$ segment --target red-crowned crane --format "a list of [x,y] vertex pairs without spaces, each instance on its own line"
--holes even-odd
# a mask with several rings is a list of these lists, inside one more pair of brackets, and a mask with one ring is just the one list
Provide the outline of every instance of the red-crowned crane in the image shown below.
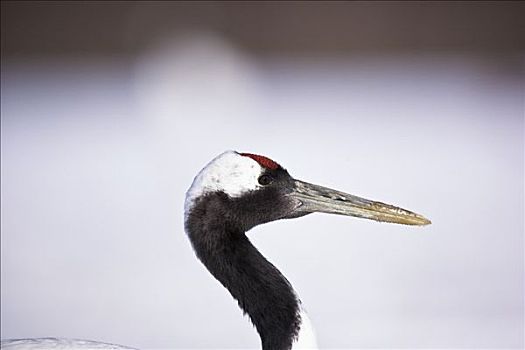
[[[279,219],[295,218],[316,212],[339,214],[387,222],[411,225],[427,225],[431,222],[423,216],[398,207],[366,199],[292,178],[284,168],[269,158],[255,154],[227,151],[216,157],[199,172],[186,194],[185,207],[185,229],[197,256],[209,271],[231,294],[237,301],[239,306],[249,317],[260,335],[263,350],[312,349],[317,347],[314,333],[309,320],[301,305],[299,298],[288,281],[250,242],[245,233],[255,226]],[[18,349],[28,345],[30,349],[55,348],[106,348],[125,349],[114,345],[92,342],[47,338],[39,339],[2,341],[2,349]],[[44,346],[38,347],[41,342]]]

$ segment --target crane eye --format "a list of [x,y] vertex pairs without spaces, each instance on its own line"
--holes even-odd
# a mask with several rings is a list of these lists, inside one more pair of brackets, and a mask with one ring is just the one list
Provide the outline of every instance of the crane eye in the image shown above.
[[269,175],[266,174],[262,174],[258,179],[259,184],[264,186],[268,185],[273,182],[273,178]]

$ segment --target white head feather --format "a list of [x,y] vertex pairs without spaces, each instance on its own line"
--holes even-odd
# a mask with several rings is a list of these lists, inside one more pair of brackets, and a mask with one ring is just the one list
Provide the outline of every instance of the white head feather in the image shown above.
[[258,162],[251,158],[240,154],[234,151],[226,151],[215,158],[211,161],[198,173],[186,194],[185,205],[185,214],[186,216],[197,198],[207,193],[222,191],[231,197],[238,197],[247,192],[261,187],[257,180],[264,170]]

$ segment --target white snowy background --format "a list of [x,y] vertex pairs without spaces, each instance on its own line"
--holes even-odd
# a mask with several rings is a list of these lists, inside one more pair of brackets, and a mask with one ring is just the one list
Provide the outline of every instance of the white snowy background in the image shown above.
[[522,348],[524,344],[524,84],[523,54],[437,51],[361,52],[325,55],[289,54],[258,55],[249,52],[216,32],[196,30],[152,39],[152,45],[133,56],[6,56],[2,58],[1,95],[1,338],[58,336],[111,342],[144,348],[258,348],[260,338],[225,289],[216,282],[195,257],[183,229],[183,198],[195,175],[211,158],[228,149],[264,154],[284,165],[294,177],[404,207],[427,216],[434,223],[426,227],[409,227],[320,214],[260,226],[247,233],[256,246],[285,274],[299,293],[314,324],[321,348]]

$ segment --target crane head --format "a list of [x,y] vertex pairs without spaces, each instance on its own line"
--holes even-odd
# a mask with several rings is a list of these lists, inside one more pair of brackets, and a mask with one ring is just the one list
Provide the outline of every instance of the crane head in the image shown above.
[[[205,166],[195,178],[186,196],[185,209],[186,219],[192,210],[212,210],[224,218],[224,222],[234,224],[244,231],[260,224],[280,219],[298,217],[312,213],[319,212],[351,216],[385,222],[412,225],[426,225],[432,223],[423,216],[395,206],[363,198],[336,190],[295,179],[280,165],[267,157],[249,153],[240,153],[233,151],[227,151],[218,156]],[[208,200],[208,206],[196,205]]]

